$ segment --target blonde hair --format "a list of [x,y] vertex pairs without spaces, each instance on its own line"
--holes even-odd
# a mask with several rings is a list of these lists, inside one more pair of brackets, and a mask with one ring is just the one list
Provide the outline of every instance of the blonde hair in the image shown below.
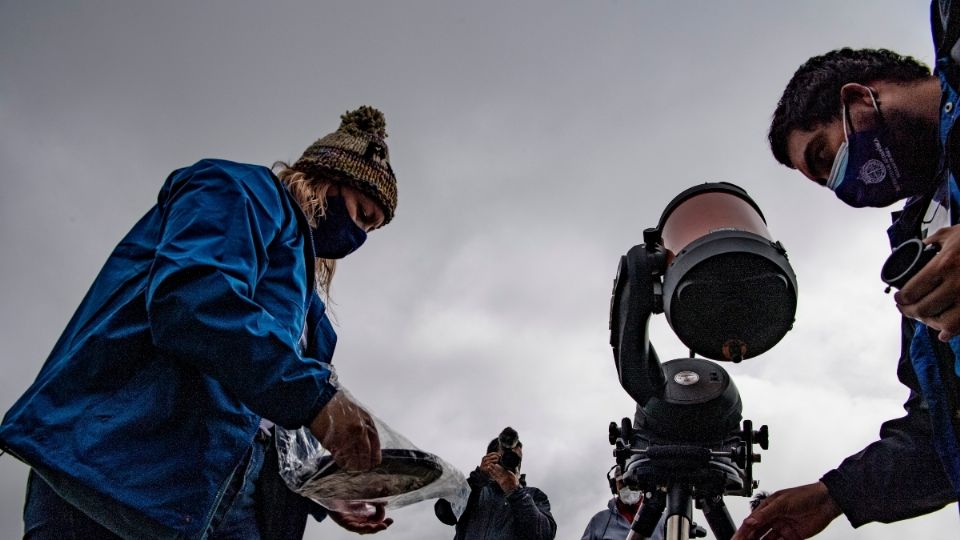
[[[276,172],[277,177],[288,190],[297,202],[304,213],[311,227],[317,226],[317,218],[325,215],[326,207],[326,194],[332,184],[328,181],[311,178],[304,173],[293,169],[285,162],[277,161],[272,167]],[[331,259],[317,258],[315,268],[315,279],[317,288],[325,302],[329,303],[331,283],[336,269],[336,260]]]

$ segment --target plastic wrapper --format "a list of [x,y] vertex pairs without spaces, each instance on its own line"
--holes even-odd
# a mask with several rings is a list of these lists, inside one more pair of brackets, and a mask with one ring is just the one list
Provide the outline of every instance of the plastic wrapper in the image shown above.
[[[335,512],[371,515],[383,509],[397,508],[431,499],[442,498],[448,501],[455,515],[459,517],[465,508],[469,494],[469,486],[461,472],[434,454],[421,450],[374,415],[368,414],[379,435],[382,459],[381,464],[367,471],[345,470],[335,463],[331,454],[317,439],[307,427],[291,430],[276,426],[276,437],[280,474],[290,489]],[[350,400],[351,404],[364,410],[346,390],[341,387],[338,393]]]

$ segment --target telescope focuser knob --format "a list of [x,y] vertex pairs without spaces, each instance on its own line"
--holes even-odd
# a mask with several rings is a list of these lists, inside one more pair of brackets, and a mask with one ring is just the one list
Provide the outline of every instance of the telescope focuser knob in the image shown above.
[[625,441],[629,444],[633,439],[634,432],[632,420],[628,417],[624,417],[621,421],[620,430],[620,434],[624,441]]
[[768,426],[764,425],[755,433],[755,438],[757,443],[763,450],[767,450],[769,445],[769,437]]
[[656,228],[648,228],[643,230],[643,239],[645,246],[648,251],[653,251],[656,245],[660,243],[662,239],[660,230]]
[[611,421],[609,425],[608,431],[609,443],[614,446],[621,435],[619,427],[615,421]]

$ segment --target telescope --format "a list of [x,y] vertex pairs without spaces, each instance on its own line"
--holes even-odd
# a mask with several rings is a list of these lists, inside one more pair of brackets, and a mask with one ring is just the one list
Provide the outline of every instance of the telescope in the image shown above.
[[[752,465],[761,459],[753,447],[768,448],[768,430],[765,425],[754,431],[751,420],[742,420],[742,403],[738,390],[720,362],[738,363],[762,354],[777,344],[792,327],[796,310],[797,282],[782,245],[771,236],[760,208],[741,187],[725,182],[699,184],[680,193],[667,205],[656,227],[643,230],[643,243],[630,249],[620,260],[612,294],[610,317],[611,344],[619,381],[636,404],[635,416],[610,423],[609,437],[626,485],[645,491],[645,501],[631,527],[630,540],[650,537],[663,512],[667,511],[666,540],[705,536],[706,532],[692,521],[692,504],[702,510],[713,533],[719,540],[730,540],[736,529],[723,501],[723,495],[750,496],[759,483],[753,478]],[[649,339],[649,318],[663,312],[671,329],[690,352],[689,357],[661,363]]]

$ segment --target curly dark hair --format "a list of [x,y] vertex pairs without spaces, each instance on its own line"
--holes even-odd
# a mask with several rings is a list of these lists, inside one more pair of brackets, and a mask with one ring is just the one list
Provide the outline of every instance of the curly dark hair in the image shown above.
[[833,121],[841,116],[840,90],[846,83],[857,83],[865,85],[879,81],[911,82],[931,77],[930,68],[912,57],[904,56],[886,49],[860,49],[842,48],[811,58],[799,67],[787,85],[774,112],[768,137],[774,157],[782,164],[791,166],[787,152],[787,137],[794,129],[810,130],[821,124]]

